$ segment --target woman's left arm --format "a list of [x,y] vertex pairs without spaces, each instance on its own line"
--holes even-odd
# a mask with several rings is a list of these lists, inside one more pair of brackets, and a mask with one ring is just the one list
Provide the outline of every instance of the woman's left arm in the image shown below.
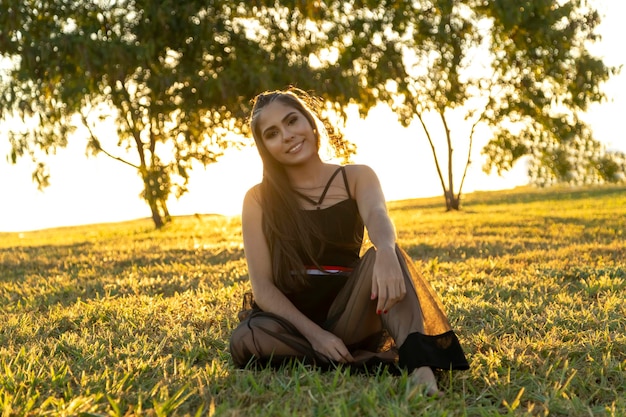
[[372,299],[378,299],[377,306],[377,314],[385,313],[399,301],[403,298],[406,292],[406,288],[396,251],[396,232],[387,210],[386,201],[378,177],[372,169],[365,165],[352,165],[349,176],[354,179],[354,195],[370,239],[376,250],[376,254],[372,282]]

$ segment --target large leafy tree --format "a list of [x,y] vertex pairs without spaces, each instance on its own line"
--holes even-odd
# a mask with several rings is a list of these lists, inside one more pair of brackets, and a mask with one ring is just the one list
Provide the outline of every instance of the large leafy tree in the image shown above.
[[[404,39],[406,76],[394,80],[383,96],[405,125],[418,121],[431,146],[448,209],[458,209],[476,135],[487,133],[491,138],[483,150],[487,158],[485,171],[495,169],[500,173],[509,169],[522,157],[530,157],[530,179],[542,185],[559,181],[582,182],[614,181],[620,179],[620,155],[609,154],[593,137],[592,131],[580,117],[592,104],[606,99],[600,87],[615,71],[589,52],[588,46],[599,38],[595,32],[601,16],[584,0],[532,0],[511,2],[507,0],[417,0],[408,3],[402,12],[404,24],[411,26],[414,36]],[[455,167],[462,167],[460,183],[456,184]],[[444,138],[442,152],[435,139],[438,134]],[[453,152],[457,146],[465,152],[455,159]],[[458,128],[460,120],[466,128]]]
[[[237,142],[229,133],[244,133],[250,98],[261,91],[294,85],[323,95],[327,101],[327,113],[338,115],[341,127],[343,104],[356,99],[365,110],[375,102],[372,91],[362,87],[377,85],[375,67],[386,64],[385,75],[403,70],[400,59],[394,59],[394,48],[387,48],[382,34],[387,16],[368,13],[366,5],[346,9],[341,3],[312,5],[308,2],[276,2],[107,0],[3,0],[0,4],[0,54],[12,63],[2,79],[0,108],[5,119],[17,119],[23,122],[20,128],[11,129],[12,161],[38,150],[49,152],[66,145],[70,133],[80,124],[88,129],[87,152],[103,153],[136,169],[144,184],[142,196],[150,207],[155,226],[160,227],[170,219],[166,202],[171,193],[181,195],[185,190],[193,162],[206,164],[216,161],[224,147]],[[332,130],[336,152],[346,157],[354,149]],[[359,55],[334,55],[346,35]],[[44,164],[39,164],[35,179],[44,186],[48,179]],[[117,135],[103,134],[102,125],[112,123],[117,129]]]

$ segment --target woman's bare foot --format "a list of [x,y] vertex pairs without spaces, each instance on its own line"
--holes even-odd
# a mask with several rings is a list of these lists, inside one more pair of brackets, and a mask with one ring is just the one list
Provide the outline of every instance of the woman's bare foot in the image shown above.
[[421,367],[412,371],[409,377],[408,393],[407,398],[409,399],[419,393],[434,397],[440,397],[444,395],[444,393],[438,389],[437,381],[433,372],[430,367]]

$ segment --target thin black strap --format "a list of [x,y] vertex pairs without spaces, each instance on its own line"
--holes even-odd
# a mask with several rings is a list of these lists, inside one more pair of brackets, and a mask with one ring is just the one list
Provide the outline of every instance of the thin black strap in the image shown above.
[[334,179],[342,168],[343,167],[339,167],[332,175],[327,183],[325,187],[318,203],[317,204],[318,206],[321,205],[330,187],[330,186]]
[[293,190],[297,195],[313,205],[319,206],[318,205],[318,203],[309,197],[296,190]]
[[346,172],[344,166],[343,166],[339,168],[341,169],[344,182],[345,188],[347,192],[348,196],[349,199],[353,199],[352,198]]
[[[299,196],[304,199],[308,202],[314,205],[319,209],[335,177],[336,177],[340,170],[343,172],[343,166],[341,166],[333,173],[326,185],[320,197],[319,201],[316,201],[309,197],[296,190],[293,191]],[[344,182],[346,181],[345,172],[344,173]],[[350,195],[349,190],[348,191],[348,195]]]

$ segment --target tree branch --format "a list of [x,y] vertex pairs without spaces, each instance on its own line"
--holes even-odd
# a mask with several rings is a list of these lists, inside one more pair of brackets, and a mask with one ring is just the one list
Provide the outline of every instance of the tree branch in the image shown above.
[[435,147],[432,138],[423,118],[421,112],[417,112],[416,114],[419,120],[426,135],[431,148],[438,175],[444,192],[446,194],[447,190],[438,160]]
[[438,113],[444,127],[445,131],[446,138],[448,150],[448,182],[449,180],[448,186],[451,196],[454,196],[453,181],[453,150],[450,132],[450,130],[444,113],[445,109],[438,111]]
[[[140,165],[138,168],[143,176],[145,170],[147,166],[145,158],[143,143],[141,140],[139,131],[137,133],[137,125],[136,121],[133,116],[131,101],[130,95],[124,83],[120,81],[122,85],[121,91],[125,98],[128,108],[126,111],[126,116],[124,118],[131,133],[135,141],[140,160]],[[120,108],[122,107],[122,103],[120,103]]]
[[107,151],[102,147],[101,143],[90,126],[87,119],[86,115],[81,111],[79,113],[81,117],[82,122],[86,127],[88,131],[92,141],[95,144],[98,151],[103,153],[107,156],[115,160],[119,161],[132,167],[138,169],[139,167],[124,159],[120,157],[114,155]]

